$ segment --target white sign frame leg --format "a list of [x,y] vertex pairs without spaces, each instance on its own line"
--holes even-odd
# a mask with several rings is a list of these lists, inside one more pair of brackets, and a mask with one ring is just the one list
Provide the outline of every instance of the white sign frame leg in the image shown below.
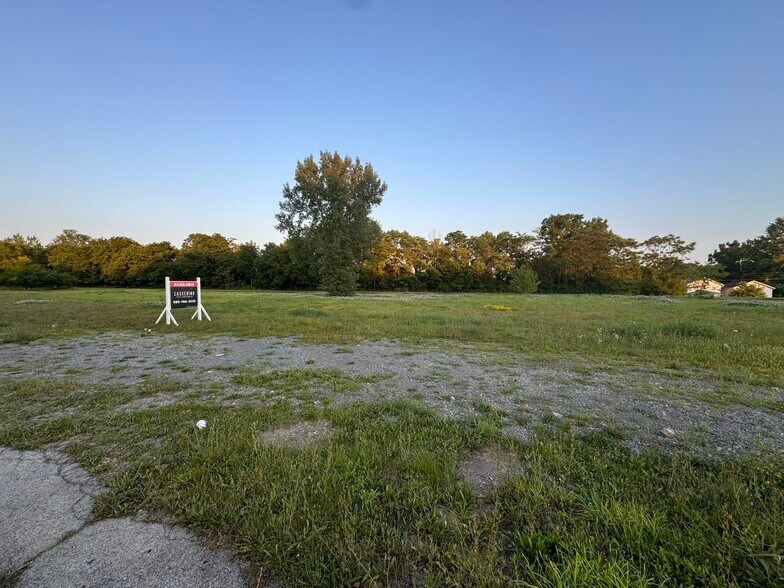
[[202,319],[202,312],[211,323],[211,319],[205,308],[203,306],[201,300],[201,286],[200,277],[197,277],[197,310],[191,318],[191,320],[197,317],[200,322]]
[[[170,279],[167,275],[165,278],[165,308],[159,316],[155,324],[157,325],[165,315],[166,319],[166,324],[169,325],[173,322],[175,326],[179,326],[171,311],[170,292]],[[200,293],[199,296],[200,299]]]

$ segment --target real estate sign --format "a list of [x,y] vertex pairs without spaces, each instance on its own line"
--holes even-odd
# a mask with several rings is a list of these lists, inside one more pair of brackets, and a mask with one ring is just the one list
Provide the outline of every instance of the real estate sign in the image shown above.
[[169,300],[171,309],[198,307],[198,291],[200,288],[200,283],[197,281],[172,281],[169,282]]
[[178,324],[172,313],[172,309],[185,308],[197,308],[191,319],[196,318],[201,322],[203,314],[211,322],[211,318],[202,304],[201,299],[201,281],[199,277],[194,280],[171,280],[168,276],[165,279],[165,307],[155,323],[158,324],[165,316],[167,325],[173,323],[178,326]]

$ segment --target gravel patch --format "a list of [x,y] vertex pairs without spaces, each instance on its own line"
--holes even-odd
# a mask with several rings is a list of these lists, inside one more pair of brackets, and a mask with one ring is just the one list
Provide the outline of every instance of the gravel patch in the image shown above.
[[[119,409],[131,411],[194,400],[228,405],[269,404],[284,399],[296,406],[342,406],[358,402],[408,400],[427,407],[443,418],[466,419],[491,413],[502,420],[502,431],[525,440],[538,422],[567,421],[578,430],[613,429],[634,449],[654,447],[668,451],[685,448],[717,456],[753,452],[784,451],[784,416],[779,412],[736,403],[723,406],[695,398],[695,394],[746,398],[753,402],[784,403],[784,390],[711,381],[710,375],[696,371],[668,375],[660,370],[652,374],[642,370],[531,363],[518,354],[480,351],[459,345],[432,347],[404,344],[392,340],[368,341],[355,345],[306,344],[295,338],[240,339],[229,337],[198,338],[146,332],[142,334],[117,333],[71,339],[0,345],[0,380],[26,378],[61,378],[75,381],[85,388],[144,386],[150,392]],[[348,376],[372,379],[340,394],[320,389],[284,392],[232,383],[232,377],[240,372],[265,373],[293,370],[339,370]],[[662,435],[663,429],[671,429],[674,435]]]

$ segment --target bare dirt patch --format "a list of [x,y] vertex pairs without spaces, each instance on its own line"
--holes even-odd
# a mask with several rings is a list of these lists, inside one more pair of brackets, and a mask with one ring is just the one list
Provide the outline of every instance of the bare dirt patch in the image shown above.
[[259,438],[265,443],[284,446],[296,449],[301,449],[313,443],[330,437],[332,433],[332,429],[328,420],[320,420],[318,421],[307,421],[298,423],[288,426],[264,431],[259,434]]
[[474,493],[481,497],[485,497],[492,493],[497,487],[508,481],[520,476],[525,472],[523,466],[513,452],[495,447],[486,447],[467,455],[458,463],[458,474]]

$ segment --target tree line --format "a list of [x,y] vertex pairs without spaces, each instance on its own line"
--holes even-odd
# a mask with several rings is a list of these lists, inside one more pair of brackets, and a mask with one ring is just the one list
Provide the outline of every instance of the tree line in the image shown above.
[[684,294],[686,278],[760,279],[780,289],[784,287],[784,217],[778,218],[757,239],[721,244],[705,265],[686,262],[695,245],[671,234],[638,241],[613,232],[604,218],[587,218],[579,214],[559,214],[546,217],[532,234],[506,231],[469,236],[460,231],[429,239],[396,230],[383,231],[369,214],[380,202],[387,188],[370,165],[334,153],[322,152],[318,162],[311,155],[296,165],[294,185],[285,184],[276,227],[287,236],[282,244],[268,243],[261,248],[252,242],[240,243],[219,234],[193,233],[177,248],[167,241],[141,244],[127,237],[95,238],[67,229],[45,246],[36,237],[13,236],[0,241],[0,286],[32,288],[78,285],[93,286],[160,287],[165,276],[179,278],[201,277],[207,286],[215,288],[323,289],[332,294],[349,295],[357,288],[373,290],[590,293],[661,295]]
[[[722,264],[700,265],[686,263],[685,258],[695,247],[674,235],[656,236],[641,242],[620,236],[611,231],[605,218],[587,219],[577,213],[547,216],[533,235],[505,232],[469,236],[458,230],[443,237],[429,239],[396,230],[380,231],[357,268],[358,287],[373,290],[597,293],[638,294],[683,294],[685,277],[718,277],[728,275]],[[89,286],[161,287],[165,276],[181,278],[199,276],[211,288],[314,289],[321,287],[318,264],[313,263],[315,246],[304,237],[291,237],[280,244],[268,243],[261,248],[252,242],[240,243],[219,234],[190,234],[178,249],[169,242],[141,244],[127,237],[95,238],[67,229],[45,246],[37,238],[15,235],[0,242],[0,285],[31,288],[78,285]],[[740,270],[741,263],[763,267],[761,258],[743,258],[727,269]],[[764,272],[754,276],[782,286],[780,276],[770,279]],[[711,257],[717,262],[728,248],[722,245]]]

